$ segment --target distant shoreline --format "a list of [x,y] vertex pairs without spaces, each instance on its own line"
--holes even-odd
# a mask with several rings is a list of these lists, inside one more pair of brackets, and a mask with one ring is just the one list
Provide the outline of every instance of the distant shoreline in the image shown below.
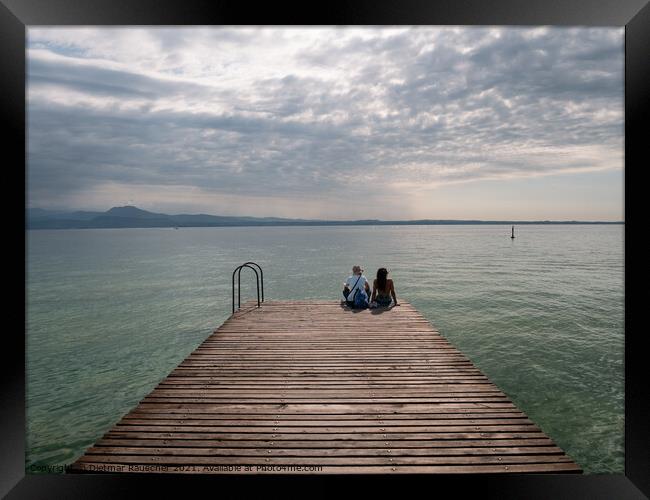
[[178,224],[174,225],[164,224],[157,225],[153,224],[108,225],[58,224],[51,222],[47,224],[26,225],[26,230],[101,229],[110,229],[179,228],[212,227],[317,227],[340,226],[422,226],[443,225],[447,226],[454,225],[513,225],[517,226],[532,225],[624,225],[626,222],[588,221],[375,221],[371,222],[359,221],[333,221],[311,222],[261,222],[239,223],[188,224]]
[[36,208],[27,210],[26,229],[86,229],[115,228],[153,228],[210,227],[245,227],[330,226],[370,226],[403,225],[548,225],[623,224],[625,222],[581,221],[506,221],[487,221],[468,219],[426,219],[385,221],[377,219],[335,220],[278,218],[274,217],[227,216],[218,216],[203,214],[187,214],[171,215],[146,211],[133,206],[114,207],[105,212],[89,212],[85,211],[65,212],[50,211]]

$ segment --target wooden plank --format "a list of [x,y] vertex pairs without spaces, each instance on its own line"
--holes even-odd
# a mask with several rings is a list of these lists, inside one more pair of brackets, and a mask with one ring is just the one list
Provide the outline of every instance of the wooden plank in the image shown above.
[[[509,455],[530,456],[544,455],[555,456],[563,455],[563,451],[558,446],[532,447],[521,447],[501,447],[497,448],[483,447],[431,448],[363,448],[359,447],[349,448],[276,448],[272,450],[273,456],[317,457],[326,456],[352,457],[357,456],[460,456],[482,455],[497,456]],[[151,455],[153,451],[158,455],[187,456],[269,456],[268,450],[263,447],[245,448],[205,447],[179,447],[161,446],[155,447],[143,446],[96,445],[87,450],[87,455]]]
[[250,402],[246,403],[239,401],[232,403],[216,403],[198,402],[190,406],[178,402],[166,403],[147,402],[143,400],[137,408],[175,409],[188,412],[202,412],[215,413],[224,412],[257,411],[271,413],[323,413],[327,414],[360,413],[376,414],[380,415],[409,413],[418,414],[453,412],[484,412],[512,411],[517,409],[512,402],[485,403],[467,402],[444,402],[434,403],[422,402],[410,403],[398,402],[378,404],[370,403],[362,405],[344,404],[339,401],[323,404],[290,403],[284,404],[277,402],[268,403]]
[[234,433],[268,433],[275,432],[287,434],[291,433],[308,434],[319,433],[328,433],[335,437],[339,433],[382,433],[389,434],[400,433],[411,434],[415,433],[464,432],[497,432],[505,430],[512,432],[541,432],[535,424],[521,425],[517,424],[507,425],[490,425],[482,424],[435,426],[416,426],[412,425],[404,426],[391,425],[375,426],[355,426],[357,427],[312,425],[306,426],[288,426],[281,424],[270,426],[249,425],[245,426],[231,425],[189,425],[185,423],[177,425],[162,425],[150,423],[144,424],[137,424],[120,422],[113,428],[113,432],[127,431],[132,432],[186,432],[221,433],[225,432]]
[[336,302],[318,301],[265,302],[261,309],[248,302],[223,324],[72,465],[75,472],[230,473],[513,473],[581,473],[581,469],[543,431],[408,303],[380,314],[375,311],[351,312]]
[[337,433],[312,431],[308,433],[282,433],[273,431],[263,432],[194,432],[189,427],[183,432],[158,432],[152,431],[148,432],[127,430],[123,429],[110,431],[104,436],[111,437],[143,439],[147,438],[158,439],[172,438],[183,439],[241,439],[262,440],[267,439],[277,441],[297,439],[298,435],[303,440],[353,440],[357,441],[366,440],[394,440],[463,439],[469,440],[482,438],[491,439],[511,439],[542,438],[546,435],[542,432],[509,432],[505,431],[497,432],[425,432],[417,433],[363,432]]
[[279,474],[303,473],[320,474],[433,474],[483,474],[506,473],[544,473],[548,474],[569,473],[582,473],[581,469],[573,463],[552,464],[500,465],[477,465],[465,466],[461,465],[443,466],[402,466],[398,465],[376,466],[347,465],[343,466],[327,466],[317,465],[301,467],[297,466],[277,466],[261,465],[253,466],[249,469],[231,464],[224,466],[218,464],[170,467],[159,464],[143,464],[139,467],[135,464],[110,464],[100,461],[96,462],[76,462],[74,469],[79,472],[116,474],[117,473],[146,473],[153,474],[157,473],[212,474]]
[[411,398],[398,397],[390,398],[385,398],[368,396],[361,398],[343,398],[334,396],[330,398],[323,398],[315,399],[285,396],[281,398],[249,397],[240,396],[235,398],[219,398],[214,396],[208,397],[182,398],[184,397],[151,397],[147,396],[144,401],[149,402],[193,404],[202,404],[208,402],[217,404],[220,403],[229,403],[246,402],[262,404],[293,403],[300,403],[315,404],[331,402],[341,402],[353,404],[390,403],[398,400],[407,403],[429,402],[434,403],[457,402],[474,402],[484,404],[492,403],[497,404],[501,401],[496,397],[468,397],[464,398],[458,397],[446,397],[433,398],[429,397]]
[[273,445],[269,445],[276,442],[271,439],[263,440],[241,439],[237,440],[185,439],[175,439],[171,438],[161,439],[143,439],[104,437],[97,441],[96,446],[108,446],[161,447],[183,447],[236,448],[267,449],[272,446],[276,449],[290,448],[295,450],[300,449],[318,448],[323,449],[358,448],[377,448],[386,450],[395,449],[419,449],[430,450],[433,454],[438,448],[455,449],[492,450],[512,450],[522,447],[528,447],[541,450],[555,445],[549,438],[503,439],[458,440],[390,440],[302,440],[298,439],[281,441]]
[[211,419],[215,420],[252,421],[276,420],[285,422],[335,419],[335,421],[344,423],[349,421],[370,422],[449,422],[464,420],[472,422],[477,421],[485,422],[490,420],[519,421],[530,421],[522,412],[494,413],[490,412],[480,413],[450,413],[412,414],[403,413],[387,415],[383,417],[370,413],[343,414],[325,413],[282,413],[278,414],[261,411],[257,413],[229,412],[210,412],[204,413],[173,409],[145,409],[139,408],[124,416],[124,420],[141,419],[159,419],[163,418],[172,419],[197,420]]
[[[556,456],[562,455],[563,451],[556,446],[520,446],[510,448],[506,447],[492,448],[486,447],[478,448],[474,447],[456,448],[366,448],[359,447],[349,448],[285,448],[273,449],[273,456],[280,457],[328,457],[379,456],[438,456],[442,457],[453,456],[459,456],[486,455],[499,457],[504,455],[537,456],[541,455]],[[248,456],[269,457],[268,449],[261,446],[250,448],[181,447],[161,446],[156,447],[141,446],[96,445],[86,451],[88,455],[151,455],[194,456],[235,456],[244,457]]]
[[116,425],[150,425],[225,426],[274,426],[279,425],[297,427],[307,427],[315,425],[339,427],[355,426],[359,427],[372,425],[379,428],[389,428],[393,426],[406,426],[410,427],[419,426],[455,426],[468,422],[463,425],[486,425],[497,426],[520,425],[533,425],[532,421],[526,418],[498,419],[399,419],[345,419],[332,420],[328,419],[282,419],[278,418],[256,419],[214,419],[209,416],[205,418],[173,418],[173,416],[133,416],[127,415]]
[[77,463],[91,462],[116,463],[126,464],[131,463],[148,464],[191,464],[202,465],[206,464],[219,465],[245,464],[260,465],[349,465],[416,465],[491,464],[570,463],[570,459],[562,455],[513,455],[503,454],[499,456],[484,455],[446,456],[362,456],[320,456],[316,457],[280,456],[195,456],[173,455],[138,455],[86,454]]

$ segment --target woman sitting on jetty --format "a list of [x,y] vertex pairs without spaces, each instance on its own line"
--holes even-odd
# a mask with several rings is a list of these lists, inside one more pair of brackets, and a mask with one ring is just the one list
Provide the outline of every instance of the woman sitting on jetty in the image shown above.
[[387,278],[388,270],[385,268],[379,268],[377,272],[377,276],[373,283],[373,289],[370,307],[388,307],[391,303],[391,295],[394,307],[399,305],[396,298],[395,290],[393,280]]

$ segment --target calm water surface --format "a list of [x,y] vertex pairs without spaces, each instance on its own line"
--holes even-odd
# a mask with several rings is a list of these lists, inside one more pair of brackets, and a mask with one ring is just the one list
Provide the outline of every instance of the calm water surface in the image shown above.
[[[588,473],[624,473],[624,225],[545,226],[517,226],[517,239],[510,240],[510,226],[395,226],[64,230],[27,232],[27,397],[26,471],[33,472],[37,466],[70,464],[129,411],[231,314],[231,271],[248,259],[264,267],[266,299],[340,299],[340,285],[353,264],[360,263],[371,278],[378,267],[389,267],[399,297],[409,301],[526,413]],[[242,299],[255,297],[254,278],[242,274]]]

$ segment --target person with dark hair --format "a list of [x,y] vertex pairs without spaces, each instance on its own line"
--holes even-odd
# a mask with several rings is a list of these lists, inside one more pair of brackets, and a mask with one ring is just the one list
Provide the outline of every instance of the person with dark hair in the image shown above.
[[387,279],[388,271],[386,268],[379,268],[377,272],[377,276],[373,283],[373,290],[371,298],[371,307],[388,307],[391,303],[391,296],[394,306],[398,306],[393,280],[388,278]]

